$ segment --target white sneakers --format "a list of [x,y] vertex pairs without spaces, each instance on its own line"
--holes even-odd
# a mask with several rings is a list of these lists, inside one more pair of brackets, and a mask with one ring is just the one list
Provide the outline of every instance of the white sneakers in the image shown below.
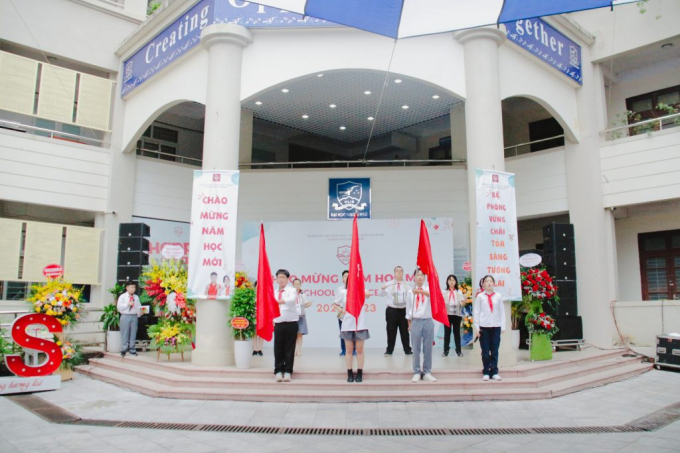
[[[492,380],[497,381],[501,381],[502,379],[500,375],[496,374],[494,374],[491,378]],[[482,381],[489,381],[490,379],[489,375],[484,375],[482,379],[484,380]]]
[[275,378],[275,382],[282,382],[283,380],[283,376],[281,372],[277,373],[276,372]]
[[[430,373],[428,373],[423,376],[422,375],[422,380],[428,382],[435,382],[438,380]],[[413,375],[412,382],[417,383],[415,382],[419,382],[421,379],[421,373],[417,373]]]
[[285,373],[283,377],[283,381],[286,382],[290,382],[291,380],[291,374],[289,373]]
[[291,380],[291,374],[289,373],[284,373],[278,372],[280,373],[276,373],[275,377],[275,381],[278,382],[290,382]]
[[427,382],[435,382],[438,380],[430,373],[428,373],[423,376],[423,380]]

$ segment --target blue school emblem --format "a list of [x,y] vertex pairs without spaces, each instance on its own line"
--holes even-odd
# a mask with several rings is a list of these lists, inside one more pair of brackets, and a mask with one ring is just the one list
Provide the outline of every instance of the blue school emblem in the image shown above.
[[355,213],[361,218],[370,218],[370,178],[357,178],[347,179],[331,178],[329,182],[328,220],[348,219],[353,218]]

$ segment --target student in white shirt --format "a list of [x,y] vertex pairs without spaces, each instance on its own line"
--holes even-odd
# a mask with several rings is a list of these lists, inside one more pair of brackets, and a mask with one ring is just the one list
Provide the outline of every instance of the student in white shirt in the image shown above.
[[384,357],[391,357],[395,348],[397,331],[399,331],[401,342],[406,355],[413,355],[410,343],[410,339],[406,317],[406,300],[411,286],[403,280],[404,271],[400,265],[394,268],[394,281],[387,285],[383,286],[378,294],[379,296],[387,298],[387,306],[385,314],[386,321],[387,341],[387,348]]
[[308,329],[305,312],[305,309],[311,307],[312,302],[307,300],[301,287],[301,280],[296,277],[293,281],[293,285],[296,291],[296,308],[299,316],[298,323],[298,329],[295,353],[295,356],[301,356],[301,351],[303,339],[303,335],[308,335]]
[[[370,338],[370,336],[365,319],[365,311],[363,307],[359,315],[358,320],[346,310],[347,304],[347,289],[345,288],[342,304],[344,314],[342,319],[340,336],[344,341],[349,351],[354,353],[346,355],[346,360],[348,375],[347,382],[354,382],[361,383],[363,380],[363,370],[365,357],[364,352],[364,341]],[[353,373],[353,359],[355,355],[357,358],[357,370],[356,377]],[[366,300],[372,296],[367,290],[365,294]],[[344,279],[346,284],[346,276],[343,274]]]
[[137,356],[135,345],[138,327],[138,319],[141,315],[141,305],[139,297],[135,294],[136,288],[136,282],[128,281],[125,285],[126,292],[120,295],[117,302],[117,309],[120,314],[121,344],[121,357],[125,357],[128,350],[132,356]]
[[451,333],[453,333],[455,350],[458,357],[463,357],[461,349],[460,327],[462,319],[462,315],[461,310],[464,297],[458,286],[458,281],[456,275],[448,275],[446,282],[446,286],[443,292],[443,295],[446,306],[450,327],[444,326],[444,351],[442,356],[446,358],[449,354],[450,348]]
[[[349,271],[345,269],[342,273],[341,277],[343,284],[337,288],[336,293],[336,297],[333,303],[333,307],[336,312],[338,319],[338,323],[340,331],[342,331],[342,320],[344,316],[345,307],[345,303],[347,291],[346,287]],[[340,338],[341,349],[340,356],[346,356],[346,345],[344,339]]]
[[295,346],[298,329],[298,321],[299,317],[296,306],[297,295],[295,289],[288,285],[290,274],[286,269],[281,269],[276,272],[276,283],[274,291],[274,295],[279,305],[280,311],[280,316],[274,319],[275,327],[274,333],[275,377],[276,382],[290,382],[293,369],[295,350]]
[[503,298],[500,294],[494,292],[494,288],[495,280],[493,276],[487,274],[480,282],[480,286],[484,291],[479,294],[474,301],[473,310],[473,322],[476,333],[476,337],[480,339],[480,344],[482,352],[483,370],[483,380],[487,382],[490,378],[494,380],[500,381],[501,377],[498,373],[498,351],[501,337],[501,333],[505,333],[506,325]]
[[[406,310],[406,316],[411,334],[412,343],[414,354],[413,363],[414,375],[411,382],[419,382],[421,379],[428,382],[436,382],[436,378],[431,374],[432,360],[432,352],[434,336],[434,323],[432,316],[429,288],[424,286],[425,276],[419,267],[414,273],[415,279],[415,287],[409,291]],[[422,352],[423,357],[422,368],[420,357]]]

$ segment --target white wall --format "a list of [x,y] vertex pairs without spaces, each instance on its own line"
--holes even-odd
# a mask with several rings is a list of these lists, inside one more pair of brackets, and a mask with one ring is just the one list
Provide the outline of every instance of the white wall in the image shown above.
[[506,172],[515,173],[517,206],[518,219],[522,219],[569,212],[568,206],[566,182],[566,172],[563,148],[557,148],[552,150],[548,150],[505,159]]
[[602,143],[600,149],[602,165],[604,202],[605,207],[621,206],[680,198],[680,127],[647,134],[639,135]]
[[162,162],[152,158],[137,157],[137,167],[135,181],[132,215],[136,216],[187,222],[190,220],[191,206],[191,197],[194,168],[184,165],[168,162]]
[[[675,332],[680,334],[680,301],[640,301],[638,302],[618,302],[615,306],[616,317],[620,332],[626,342],[632,345],[647,347],[655,345],[657,335]],[[618,336],[613,340],[620,343]]]
[[109,181],[109,171],[110,153],[109,149],[76,144],[65,141],[3,130],[0,134],[0,199],[96,212],[105,212],[107,204],[107,192]]

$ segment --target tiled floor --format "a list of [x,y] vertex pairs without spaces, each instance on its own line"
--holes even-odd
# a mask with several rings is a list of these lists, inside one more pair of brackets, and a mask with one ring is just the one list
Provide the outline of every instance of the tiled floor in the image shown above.
[[[78,376],[56,392],[42,393],[41,397],[83,418],[141,421],[166,421],[287,427],[381,427],[392,428],[441,427],[452,428],[616,425],[624,424],[680,401],[680,373],[652,371],[641,376],[614,384],[550,400],[513,402],[304,404],[154,399],[101,382]],[[308,451],[430,451],[547,451],[680,451],[680,421],[652,433],[411,437],[329,437],[165,431],[59,425],[50,424],[28,412],[3,397],[0,401],[0,452],[22,451],[108,451],[143,452],[164,451],[202,452],[224,451],[271,452],[304,449]]]

